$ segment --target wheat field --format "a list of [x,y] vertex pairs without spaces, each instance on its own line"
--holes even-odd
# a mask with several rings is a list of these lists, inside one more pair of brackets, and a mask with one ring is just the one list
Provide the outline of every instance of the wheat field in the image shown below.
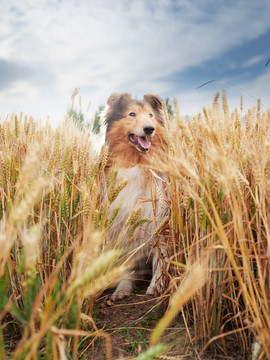
[[[93,150],[93,137],[89,129],[80,129],[68,118],[54,130],[49,123],[40,123],[29,116],[12,114],[0,123],[0,359],[86,359],[96,341],[103,337],[106,350],[106,358],[110,360],[112,351],[109,333],[96,327],[93,312],[96,300],[123,275],[127,265],[121,258],[121,249],[108,246],[107,230],[117,218],[117,209],[108,219],[108,208],[126,183],[117,185],[117,172],[112,172],[107,181],[103,177],[109,150],[104,145],[98,155]],[[166,137],[170,161],[157,166],[168,174],[170,182],[170,199],[164,199],[170,208],[170,216],[157,226],[155,233],[159,233],[165,225],[167,238],[172,248],[169,271],[170,283],[166,295],[169,299],[168,308],[153,330],[148,348],[136,359],[166,358],[166,350],[162,345],[162,336],[173,319],[182,316],[189,331],[192,327],[191,345],[197,345],[199,359],[210,348],[221,349],[225,355],[232,341],[238,344],[244,359],[270,359],[270,253],[270,109],[264,109],[259,99],[256,107],[244,112],[242,98],[238,108],[230,111],[224,90],[221,95],[217,93],[210,108],[203,108],[202,112],[191,119],[182,117],[176,101],[173,116],[166,114]],[[108,201],[104,204],[100,195],[105,188],[108,193]],[[135,219],[131,233],[143,223],[140,219]]]

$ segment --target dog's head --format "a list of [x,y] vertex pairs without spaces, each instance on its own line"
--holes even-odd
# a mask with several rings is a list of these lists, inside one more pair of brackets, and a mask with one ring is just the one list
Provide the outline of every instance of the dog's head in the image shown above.
[[135,100],[131,98],[130,94],[124,93],[122,94],[114,93],[107,99],[108,109],[105,116],[105,121],[107,128],[106,138],[112,146],[116,146],[125,143],[127,147],[126,150],[135,150],[141,153],[147,153],[150,149],[152,143],[155,137],[163,125],[163,121],[162,100],[157,96],[149,94],[144,95],[143,100]]

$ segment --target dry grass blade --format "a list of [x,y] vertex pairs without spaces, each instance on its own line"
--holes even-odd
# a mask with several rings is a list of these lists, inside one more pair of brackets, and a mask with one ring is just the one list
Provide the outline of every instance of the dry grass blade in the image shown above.
[[160,340],[162,335],[167,328],[175,317],[180,311],[187,302],[198,290],[202,288],[207,280],[207,270],[205,264],[199,263],[192,265],[187,275],[181,283],[178,289],[174,293],[171,299],[169,307],[167,311],[163,317],[159,321],[152,333],[151,338],[151,344],[156,345]]

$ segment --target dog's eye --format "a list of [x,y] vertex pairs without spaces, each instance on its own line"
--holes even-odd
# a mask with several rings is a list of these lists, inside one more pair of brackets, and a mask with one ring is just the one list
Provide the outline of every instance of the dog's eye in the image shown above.
[[153,113],[152,115],[150,112],[149,117],[153,117]]
[[135,117],[137,115],[133,112],[129,113],[129,116]]

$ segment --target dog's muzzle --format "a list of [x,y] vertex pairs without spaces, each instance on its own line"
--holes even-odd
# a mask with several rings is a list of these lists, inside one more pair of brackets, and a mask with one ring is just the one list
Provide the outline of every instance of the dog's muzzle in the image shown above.
[[155,133],[155,128],[153,125],[147,124],[141,130],[137,131],[137,134],[133,133],[129,134],[129,139],[135,146],[136,144],[137,149],[142,152],[145,152],[149,151],[151,144],[151,137],[153,137]]

